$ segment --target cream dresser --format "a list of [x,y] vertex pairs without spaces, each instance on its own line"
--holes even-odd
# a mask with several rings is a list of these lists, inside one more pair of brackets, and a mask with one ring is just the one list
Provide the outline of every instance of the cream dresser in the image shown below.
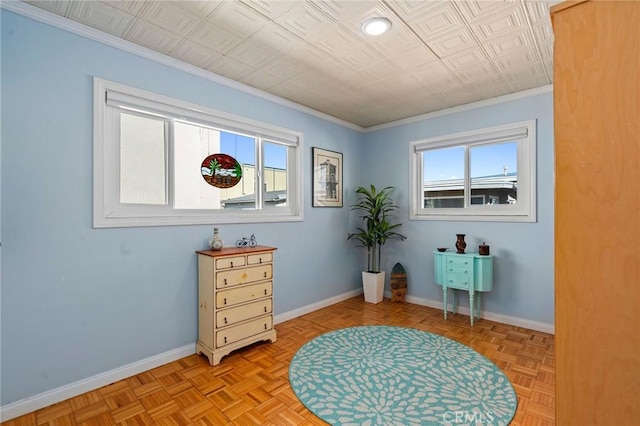
[[211,365],[218,365],[222,358],[234,350],[262,340],[276,341],[276,332],[273,326],[273,260],[276,247],[257,246],[249,248],[224,248],[219,251],[197,251],[198,259],[198,303],[199,303],[197,352],[207,356]]

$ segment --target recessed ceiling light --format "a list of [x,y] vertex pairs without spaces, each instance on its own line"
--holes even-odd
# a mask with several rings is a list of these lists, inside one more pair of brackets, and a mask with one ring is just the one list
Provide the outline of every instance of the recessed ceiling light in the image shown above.
[[364,23],[362,26],[362,30],[365,34],[373,36],[381,35],[389,31],[391,27],[391,22],[387,18],[381,17],[376,17],[378,18],[373,18],[366,21]]

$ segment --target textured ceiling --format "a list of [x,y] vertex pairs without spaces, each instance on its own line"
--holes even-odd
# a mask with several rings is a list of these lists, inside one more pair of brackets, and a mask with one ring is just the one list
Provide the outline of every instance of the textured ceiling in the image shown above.
[[[448,0],[426,1],[393,0],[371,1],[284,1],[280,0],[200,1],[26,1],[30,4],[182,61],[363,127],[368,127],[443,109],[552,84],[552,32],[548,8],[557,1],[516,0],[512,1],[477,0],[471,1]],[[375,37],[364,36],[360,31],[363,20],[377,16],[387,17],[393,24],[390,33]]]

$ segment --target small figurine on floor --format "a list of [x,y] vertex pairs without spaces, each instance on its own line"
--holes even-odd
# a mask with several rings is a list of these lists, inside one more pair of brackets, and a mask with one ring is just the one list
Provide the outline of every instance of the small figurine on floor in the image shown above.
[[405,303],[405,296],[407,289],[407,280],[406,273],[403,267],[400,263],[396,263],[393,268],[391,274],[390,278],[390,282],[392,297],[392,302],[396,302]]

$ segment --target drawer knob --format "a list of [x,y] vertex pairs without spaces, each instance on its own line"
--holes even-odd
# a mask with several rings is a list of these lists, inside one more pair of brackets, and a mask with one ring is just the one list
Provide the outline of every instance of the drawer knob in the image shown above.
[[227,285],[227,280],[225,277],[224,281],[224,285]]
[[225,306],[227,303],[227,298],[224,298],[223,303]]
[[269,329],[268,328],[267,323],[265,323],[264,326],[265,330]]
[[228,323],[227,318],[228,317],[224,317],[224,323],[227,324]]
[[265,305],[264,307],[264,311],[266,314],[267,310],[267,308]]
[[264,289],[264,295],[267,295],[267,289]]
[[231,261],[230,264],[231,267],[235,266],[233,265],[233,261]]
[[265,270],[264,274],[264,278],[267,278],[267,273]]
[[224,343],[227,343],[227,338],[225,335],[224,339]]
[[259,259],[259,263],[262,264],[262,259],[261,256]]

